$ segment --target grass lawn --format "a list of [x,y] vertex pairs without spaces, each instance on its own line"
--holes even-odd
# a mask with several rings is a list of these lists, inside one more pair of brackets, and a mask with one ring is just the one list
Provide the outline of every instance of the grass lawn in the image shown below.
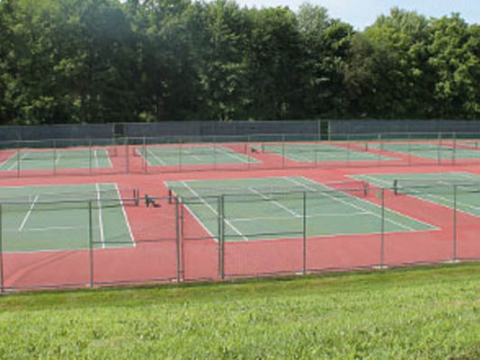
[[218,284],[200,284],[156,287],[15,294],[0,297],[0,359],[297,359],[480,359],[480,264],[460,264],[374,272],[335,274],[306,277],[258,280]]

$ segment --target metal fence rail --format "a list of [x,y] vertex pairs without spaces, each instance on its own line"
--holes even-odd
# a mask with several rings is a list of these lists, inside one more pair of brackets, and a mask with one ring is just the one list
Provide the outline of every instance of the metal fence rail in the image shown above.
[[[445,184],[438,182],[428,187],[424,185],[404,187],[400,190],[370,185],[366,193],[364,188],[323,192],[304,191],[265,193],[244,197],[230,193],[209,197],[173,198],[149,198],[149,203],[126,209],[134,238],[107,224],[100,225],[101,217],[106,221],[110,209],[100,207],[95,200],[74,203],[34,204],[37,213],[42,212],[44,218],[62,216],[69,211],[76,217],[76,244],[54,232],[63,230],[46,227],[43,232],[28,226],[18,230],[14,219],[23,218],[31,211],[32,203],[0,203],[0,291],[5,292],[23,289],[106,286],[139,283],[206,280],[220,280],[239,277],[256,277],[287,274],[306,274],[319,271],[365,268],[383,268],[413,264],[448,262],[480,258],[478,231],[480,227],[480,213],[476,204],[480,204],[480,184]],[[349,216],[349,226],[345,228],[345,216]],[[50,241],[53,233],[56,242]]]
[[150,137],[90,139],[64,139],[0,142],[0,177],[48,176],[53,175],[97,175],[127,173],[158,173],[227,170],[241,171],[274,169],[344,167],[373,167],[399,165],[466,165],[480,164],[480,133],[404,133],[348,134],[331,136],[331,140],[323,140],[318,134],[258,134],[246,136],[230,136]]

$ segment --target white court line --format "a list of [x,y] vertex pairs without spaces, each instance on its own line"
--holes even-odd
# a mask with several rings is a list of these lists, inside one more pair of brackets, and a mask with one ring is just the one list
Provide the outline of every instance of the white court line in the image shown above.
[[[371,215],[378,218],[382,218],[381,215],[376,214],[368,210],[349,202],[339,198],[337,198],[333,196],[327,192],[322,192],[320,193],[329,197],[334,200],[338,201],[348,206],[356,208],[358,210],[369,213]],[[387,221],[391,223],[406,229],[410,231],[416,231],[416,230],[406,225],[401,224],[397,222],[387,218],[385,218],[385,221]],[[285,177],[287,180],[302,186],[310,190],[317,191],[317,190],[292,178]],[[311,182],[313,182],[303,177],[301,178],[305,180]],[[344,194],[350,197],[354,198],[348,194]],[[379,207],[375,204],[370,204],[376,206],[374,207]]]
[[[121,206],[123,214],[129,233],[129,235],[131,239],[133,247],[136,247],[136,243],[132,232],[130,224],[128,220],[127,214],[126,214],[124,206],[123,205]],[[116,191],[118,195],[119,201],[121,201],[121,197],[119,189],[117,183],[113,183],[115,187]],[[112,184],[111,182],[110,184]]]
[[374,183],[380,183],[386,185],[389,189],[393,188],[393,179],[391,184],[390,181],[376,178],[368,175],[360,175],[362,179],[363,178],[368,180],[369,178],[371,183],[372,182],[374,185],[378,185]]
[[95,164],[95,168],[97,168],[98,170],[99,166],[99,161],[98,156],[97,149],[94,149],[94,154]]
[[302,216],[293,210],[287,207],[275,200],[269,197],[268,197],[261,193],[256,190],[256,189],[249,187],[248,190],[258,195],[264,199],[272,202],[280,208],[286,211],[295,217],[302,217]]
[[[52,226],[54,227],[36,228],[32,228],[24,229],[23,232],[38,232],[43,231],[62,230],[79,230],[88,229],[88,227],[79,227],[59,226]],[[3,231],[8,232],[13,232],[17,233],[19,229],[6,229]]]
[[29,210],[23,220],[18,230],[20,232],[22,231],[26,223],[32,212],[36,202],[37,202],[39,196],[37,195],[36,195],[31,205]]
[[[412,217],[403,213],[399,213],[390,209],[387,210],[390,212],[396,213],[404,217],[406,217],[423,224],[427,226],[433,227],[432,225],[418,219]],[[392,187],[391,185],[385,180],[373,177],[374,176],[367,176],[369,178],[374,182],[387,184],[388,186],[384,188],[391,191]],[[418,195],[412,195],[414,194],[410,195],[426,202],[440,206],[451,208],[450,206],[446,205],[426,199]],[[359,175],[355,177],[353,178],[355,179],[361,178],[365,177],[365,175]],[[390,175],[388,174],[371,174],[374,175],[379,175],[377,176],[386,175]],[[439,229],[438,227],[434,227],[435,229]],[[471,215],[473,215],[465,212],[464,213]],[[419,231],[418,229],[417,232]]]
[[[432,198],[437,198],[442,200],[448,204],[453,202],[453,200],[447,198],[439,195],[431,194],[426,191],[425,193],[421,193],[420,188],[416,193],[413,186],[414,193],[408,195],[421,198],[423,197]],[[471,209],[478,210],[480,209],[480,207],[469,204],[463,202],[457,201],[457,203]],[[362,175],[361,176],[366,179],[370,178],[372,182],[373,180],[380,183],[387,184],[386,180],[374,178],[370,176]],[[445,181],[438,180],[438,183],[444,185],[451,186],[453,185]],[[446,206],[452,209],[452,206],[440,203],[436,203],[434,204]],[[472,215],[474,215],[467,212],[465,213]],[[452,188],[452,196],[453,194],[453,186]],[[460,173],[452,173],[455,174],[462,174]],[[480,216],[480,213],[479,215],[476,216]]]
[[55,165],[58,165],[58,163],[62,155],[57,153],[55,153],[56,158],[55,163]]
[[102,246],[102,248],[105,248],[104,226],[103,221],[103,214],[100,196],[100,190],[99,185],[97,182],[95,185],[96,190],[96,194],[98,210],[98,215],[100,234],[100,239]]
[[[151,155],[152,156],[157,160],[163,165],[166,165],[165,161],[164,161],[160,158],[154,153],[149,149],[151,148],[146,147],[145,150],[146,148],[147,155],[147,157],[149,152]],[[153,165],[148,161],[148,158],[146,159],[149,164],[149,165]]]
[[[27,151],[28,152],[23,152],[23,156],[22,154],[19,159],[14,161],[12,164],[7,170],[8,171],[12,170],[13,168],[18,166],[18,163],[22,160],[23,160],[24,157],[28,155],[29,152]],[[16,154],[15,152],[15,155],[18,154],[18,150]]]
[[[352,213],[333,213],[319,214],[307,215],[306,218],[311,218],[332,217],[346,217],[353,216],[370,215],[369,213],[365,212],[356,212]],[[292,217],[256,217],[254,218],[238,218],[230,220],[233,222],[245,222],[273,220],[292,220]]]
[[112,168],[113,166],[110,155],[108,151],[109,150],[104,149],[103,151],[106,153],[106,157],[108,161],[109,167]]
[[[16,155],[15,151],[12,155],[11,155],[4,161],[0,164],[0,168],[1,168],[9,161],[13,159]],[[6,169],[6,171],[9,171],[9,169]],[[15,164],[15,161],[14,162]]]
[[247,163],[248,161],[248,160],[238,154],[234,153],[234,152],[232,153],[233,150],[228,149],[222,146],[218,146],[214,148],[216,149],[218,148],[222,153],[235,159],[237,159],[241,161],[243,163]]
[[[200,201],[204,203],[212,212],[218,216],[219,216],[217,210],[212,207],[208,202],[195,191],[184,181],[182,181],[182,182],[187,189],[193,194],[200,199]],[[249,238],[247,237],[234,226],[229,220],[225,219],[224,218],[225,223],[230,226],[232,230],[233,230],[245,240],[249,242]]]

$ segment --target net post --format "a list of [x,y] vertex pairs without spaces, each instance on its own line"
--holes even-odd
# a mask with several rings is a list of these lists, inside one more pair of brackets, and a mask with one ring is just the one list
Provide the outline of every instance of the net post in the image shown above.
[[456,262],[457,256],[457,186],[455,183],[453,186],[453,201],[454,205],[453,210],[453,239],[452,260]]
[[398,195],[399,194],[398,189],[398,179],[394,179],[393,182],[393,191],[395,195]]
[[4,261],[3,240],[3,208],[1,203],[0,206],[0,293],[2,293],[5,291],[4,276]]
[[181,282],[182,280],[182,275],[181,266],[180,257],[181,259],[180,250],[181,252],[180,243],[180,222],[179,203],[178,198],[175,198],[175,221],[176,251],[176,256],[177,282]]
[[385,188],[382,188],[381,193],[381,228],[380,249],[380,268],[384,268],[384,250],[385,222]]
[[285,162],[285,149],[286,151],[285,137],[286,136],[282,135],[282,161],[281,159],[282,163],[282,169],[284,169],[286,165]]
[[89,287],[93,289],[94,281],[94,271],[93,250],[93,226],[92,201],[91,199],[88,203],[88,229],[89,251],[89,276],[90,274],[89,283]]
[[302,271],[303,275],[306,275],[307,271],[307,198],[306,191],[304,191],[303,194],[303,254]]

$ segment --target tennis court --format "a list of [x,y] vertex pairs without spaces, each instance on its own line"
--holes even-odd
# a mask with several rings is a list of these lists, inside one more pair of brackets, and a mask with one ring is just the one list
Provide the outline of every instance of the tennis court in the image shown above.
[[[458,210],[480,218],[480,176],[466,172],[446,172],[444,173],[406,173],[384,174],[355,175],[351,177],[356,179],[370,182],[371,184],[392,189],[399,196],[412,196],[437,204],[451,208],[455,208],[455,201]],[[456,188],[456,200],[454,197],[454,185]]]
[[264,144],[259,147],[258,148],[263,152],[280,155],[290,160],[297,162],[332,162],[339,161],[343,162],[348,161],[378,161],[397,160],[394,158],[385,156],[365,151],[361,151],[360,148],[350,148],[348,144],[346,147],[326,144]]
[[223,146],[214,145],[204,146],[150,146],[139,147],[135,149],[134,154],[142,157],[147,164],[151,166],[164,166],[187,165],[229,164],[248,163],[254,163],[258,162],[257,160],[228,148]]
[[376,149],[407,154],[423,158],[442,160],[465,159],[480,159],[480,151],[476,150],[474,146],[470,148],[456,146],[453,142],[441,144],[437,142],[410,142],[407,141],[403,142],[386,142],[378,144],[369,144],[369,147]]
[[[212,237],[218,239],[219,233],[218,224],[219,215],[224,219],[223,239],[230,242],[269,239],[292,238],[301,238],[304,230],[307,236],[321,236],[373,234],[379,232],[382,215],[382,207],[366,200],[369,193],[363,182],[346,182],[328,186],[304,177],[275,177],[269,178],[175,181],[166,183],[174,195],[180,197],[182,203]],[[435,230],[435,227],[385,208],[385,232],[410,232]],[[223,193],[223,202],[219,199]]]
[[88,168],[108,168],[112,166],[108,150],[103,148],[91,149],[47,150],[21,150],[13,152],[4,162],[0,164],[0,171],[35,170],[66,169],[72,169],[77,168],[81,169]]
[[[128,190],[120,190],[116,183],[98,183],[92,184],[0,187],[2,242],[4,252],[26,252],[89,249],[91,240],[94,248],[131,247],[135,244],[125,210],[125,206],[135,205],[134,199]],[[128,196],[131,200],[120,200]]]

